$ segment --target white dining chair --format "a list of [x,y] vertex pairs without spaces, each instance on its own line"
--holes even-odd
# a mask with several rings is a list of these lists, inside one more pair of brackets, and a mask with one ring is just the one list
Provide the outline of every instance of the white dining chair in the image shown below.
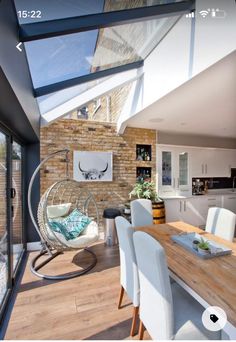
[[130,335],[134,337],[137,323],[139,308],[139,302],[140,292],[139,283],[138,272],[135,254],[133,242],[133,235],[134,231],[130,223],[124,218],[118,215],[115,219],[116,226],[119,244],[120,262],[120,282],[121,286],[118,304],[118,309],[122,308],[121,307],[122,301],[125,291],[129,298],[132,302],[134,307],[133,311],[133,315],[131,328]]
[[143,339],[144,330],[144,326],[153,340],[166,340],[175,339],[182,340],[219,339],[221,334],[211,332],[204,328],[201,319],[204,308],[176,283],[170,284],[168,269],[164,250],[160,243],[148,234],[143,232],[135,232],[133,236],[139,274],[140,288],[140,316],[139,339]]
[[236,218],[236,214],[227,209],[215,207],[211,207],[213,208],[209,208],[207,218],[206,224],[205,231],[215,235],[229,241],[233,241],[234,236],[235,232]]
[[131,211],[131,218],[132,226],[136,227],[140,226],[151,225],[153,224],[152,203],[151,200],[145,199],[137,199],[132,201],[131,201],[130,205]]

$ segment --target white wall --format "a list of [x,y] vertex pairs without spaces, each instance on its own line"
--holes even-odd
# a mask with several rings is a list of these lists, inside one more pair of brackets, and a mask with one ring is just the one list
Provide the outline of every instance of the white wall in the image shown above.
[[210,13],[204,18],[200,15],[196,16],[195,42],[194,51],[194,59],[193,76],[204,70],[224,57],[236,49],[236,5],[235,0],[196,0],[196,13],[198,14],[200,10],[211,9],[215,9],[224,10],[226,15],[225,18],[212,18]]
[[[128,123],[128,119],[155,102],[189,80],[189,70],[191,62],[191,53],[190,49],[191,33],[191,20],[184,15],[144,62],[144,74],[142,86],[139,86],[140,93],[134,97],[134,89],[130,93],[129,97],[119,119],[117,126],[118,132],[122,133]],[[196,0],[195,32],[194,36],[193,61],[193,72],[192,77],[196,75],[221,59],[236,49],[236,9],[235,0]],[[224,9],[227,16],[223,19],[212,18],[210,14],[204,18],[199,14],[200,10],[215,8]]]

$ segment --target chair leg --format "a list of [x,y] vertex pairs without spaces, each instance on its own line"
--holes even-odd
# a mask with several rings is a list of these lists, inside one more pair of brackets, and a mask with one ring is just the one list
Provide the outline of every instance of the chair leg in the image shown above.
[[133,312],[132,324],[131,327],[130,336],[134,336],[135,334],[137,322],[139,310],[139,307],[134,307]]
[[121,285],[119,296],[118,307],[119,310],[121,307],[121,305],[124,294],[124,289]]
[[142,321],[140,319],[139,330],[139,340],[143,340],[144,332],[145,327],[144,326]]

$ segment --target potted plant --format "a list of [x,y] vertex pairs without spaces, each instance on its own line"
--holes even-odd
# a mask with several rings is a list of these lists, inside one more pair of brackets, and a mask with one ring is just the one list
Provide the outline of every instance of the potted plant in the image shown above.
[[140,180],[134,185],[133,190],[129,193],[130,198],[142,199],[142,198],[151,200],[152,202],[153,217],[154,219],[153,223],[155,224],[164,223],[165,221],[165,212],[164,203],[158,196],[155,187],[155,183],[151,181]]
[[210,252],[210,247],[208,241],[207,241],[202,238],[201,238],[200,242],[198,244],[198,252],[203,255],[209,254]]
[[133,189],[130,193],[130,198],[134,197],[139,199],[143,198],[146,199],[150,199],[154,204],[158,199],[158,197],[155,189],[155,185],[154,182],[150,181],[141,180],[134,185]]

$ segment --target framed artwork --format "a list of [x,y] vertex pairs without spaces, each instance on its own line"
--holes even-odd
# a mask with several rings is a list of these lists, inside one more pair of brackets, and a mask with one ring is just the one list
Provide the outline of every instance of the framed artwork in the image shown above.
[[73,176],[74,180],[81,182],[102,181],[112,181],[112,152],[101,152],[79,151],[74,151],[73,162]]

